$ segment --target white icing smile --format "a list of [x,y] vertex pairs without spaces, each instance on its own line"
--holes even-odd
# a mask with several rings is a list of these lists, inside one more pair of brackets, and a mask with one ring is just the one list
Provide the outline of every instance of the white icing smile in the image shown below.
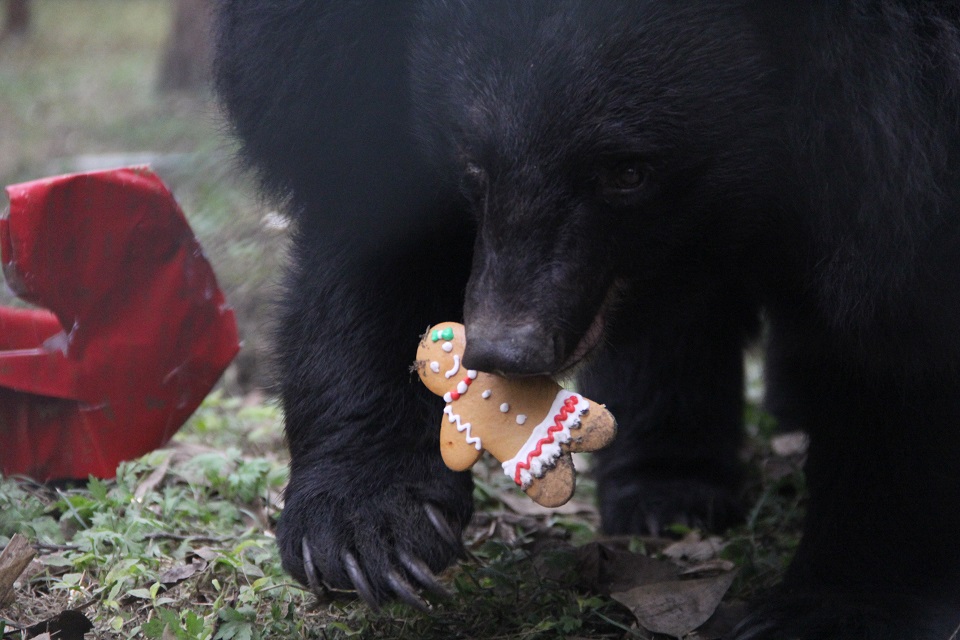
[[447,379],[451,378],[452,376],[456,375],[460,368],[460,355],[453,355],[454,364],[453,367],[444,374]]

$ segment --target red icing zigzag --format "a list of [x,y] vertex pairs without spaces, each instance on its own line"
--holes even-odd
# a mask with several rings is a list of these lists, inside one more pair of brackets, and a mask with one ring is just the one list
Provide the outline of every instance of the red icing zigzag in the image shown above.
[[522,469],[530,469],[531,461],[536,457],[542,454],[542,446],[554,443],[554,434],[559,431],[563,431],[563,422],[573,410],[578,401],[577,396],[571,396],[565,400],[558,414],[554,418],[554,424],[548,428],[547,435],[543,438],[539,440],[534,450],[529,452],[525,461],[518,463],[516,467],[514,479],[517,485],[522,485],[521,474]]

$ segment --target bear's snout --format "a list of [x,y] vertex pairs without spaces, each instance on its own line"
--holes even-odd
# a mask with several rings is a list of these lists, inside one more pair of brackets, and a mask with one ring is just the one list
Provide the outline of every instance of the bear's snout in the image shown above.
[[464,366],[472,369],[494,373],[505,377],[549,374],[555,372],[562,360],[563,340],[561,336],[538,323],[530,322],[517,325],[482,320],[469,323],[466,330],[466,347],[463,359]]

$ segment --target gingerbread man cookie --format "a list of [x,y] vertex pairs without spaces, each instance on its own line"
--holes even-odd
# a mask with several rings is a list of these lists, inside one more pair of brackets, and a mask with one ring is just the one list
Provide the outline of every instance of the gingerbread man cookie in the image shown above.
[[597,450],[609,444],[616,434],[616,421],[604,406],[564,389],[547,376],[511,379],[467,369],[460,363],[465,346],[464,326],[446,321],[433,327],[422,337],[417,353],[416,369],[425,386],[446,401],[441,424],[440,443],[443,460],[449,468],[459,471],[469,469],[479,458],[484,448],[501,462],[505,473],[534,500],[543,506],[556,507],[568,501],[574,492],[575,476],[570,453]]

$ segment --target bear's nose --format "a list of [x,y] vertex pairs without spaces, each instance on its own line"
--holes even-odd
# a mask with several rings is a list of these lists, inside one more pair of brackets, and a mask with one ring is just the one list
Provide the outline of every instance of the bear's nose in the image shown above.
[[548,374],[554,371],[558,365],[561,348],[559,336],[545,329],[538,323],[528,323],[517,325],[505,325],[482,322],[474,322],[467,325],[466,332],[466,345],[463,359],[464,367],[505,376],[514,376]]

